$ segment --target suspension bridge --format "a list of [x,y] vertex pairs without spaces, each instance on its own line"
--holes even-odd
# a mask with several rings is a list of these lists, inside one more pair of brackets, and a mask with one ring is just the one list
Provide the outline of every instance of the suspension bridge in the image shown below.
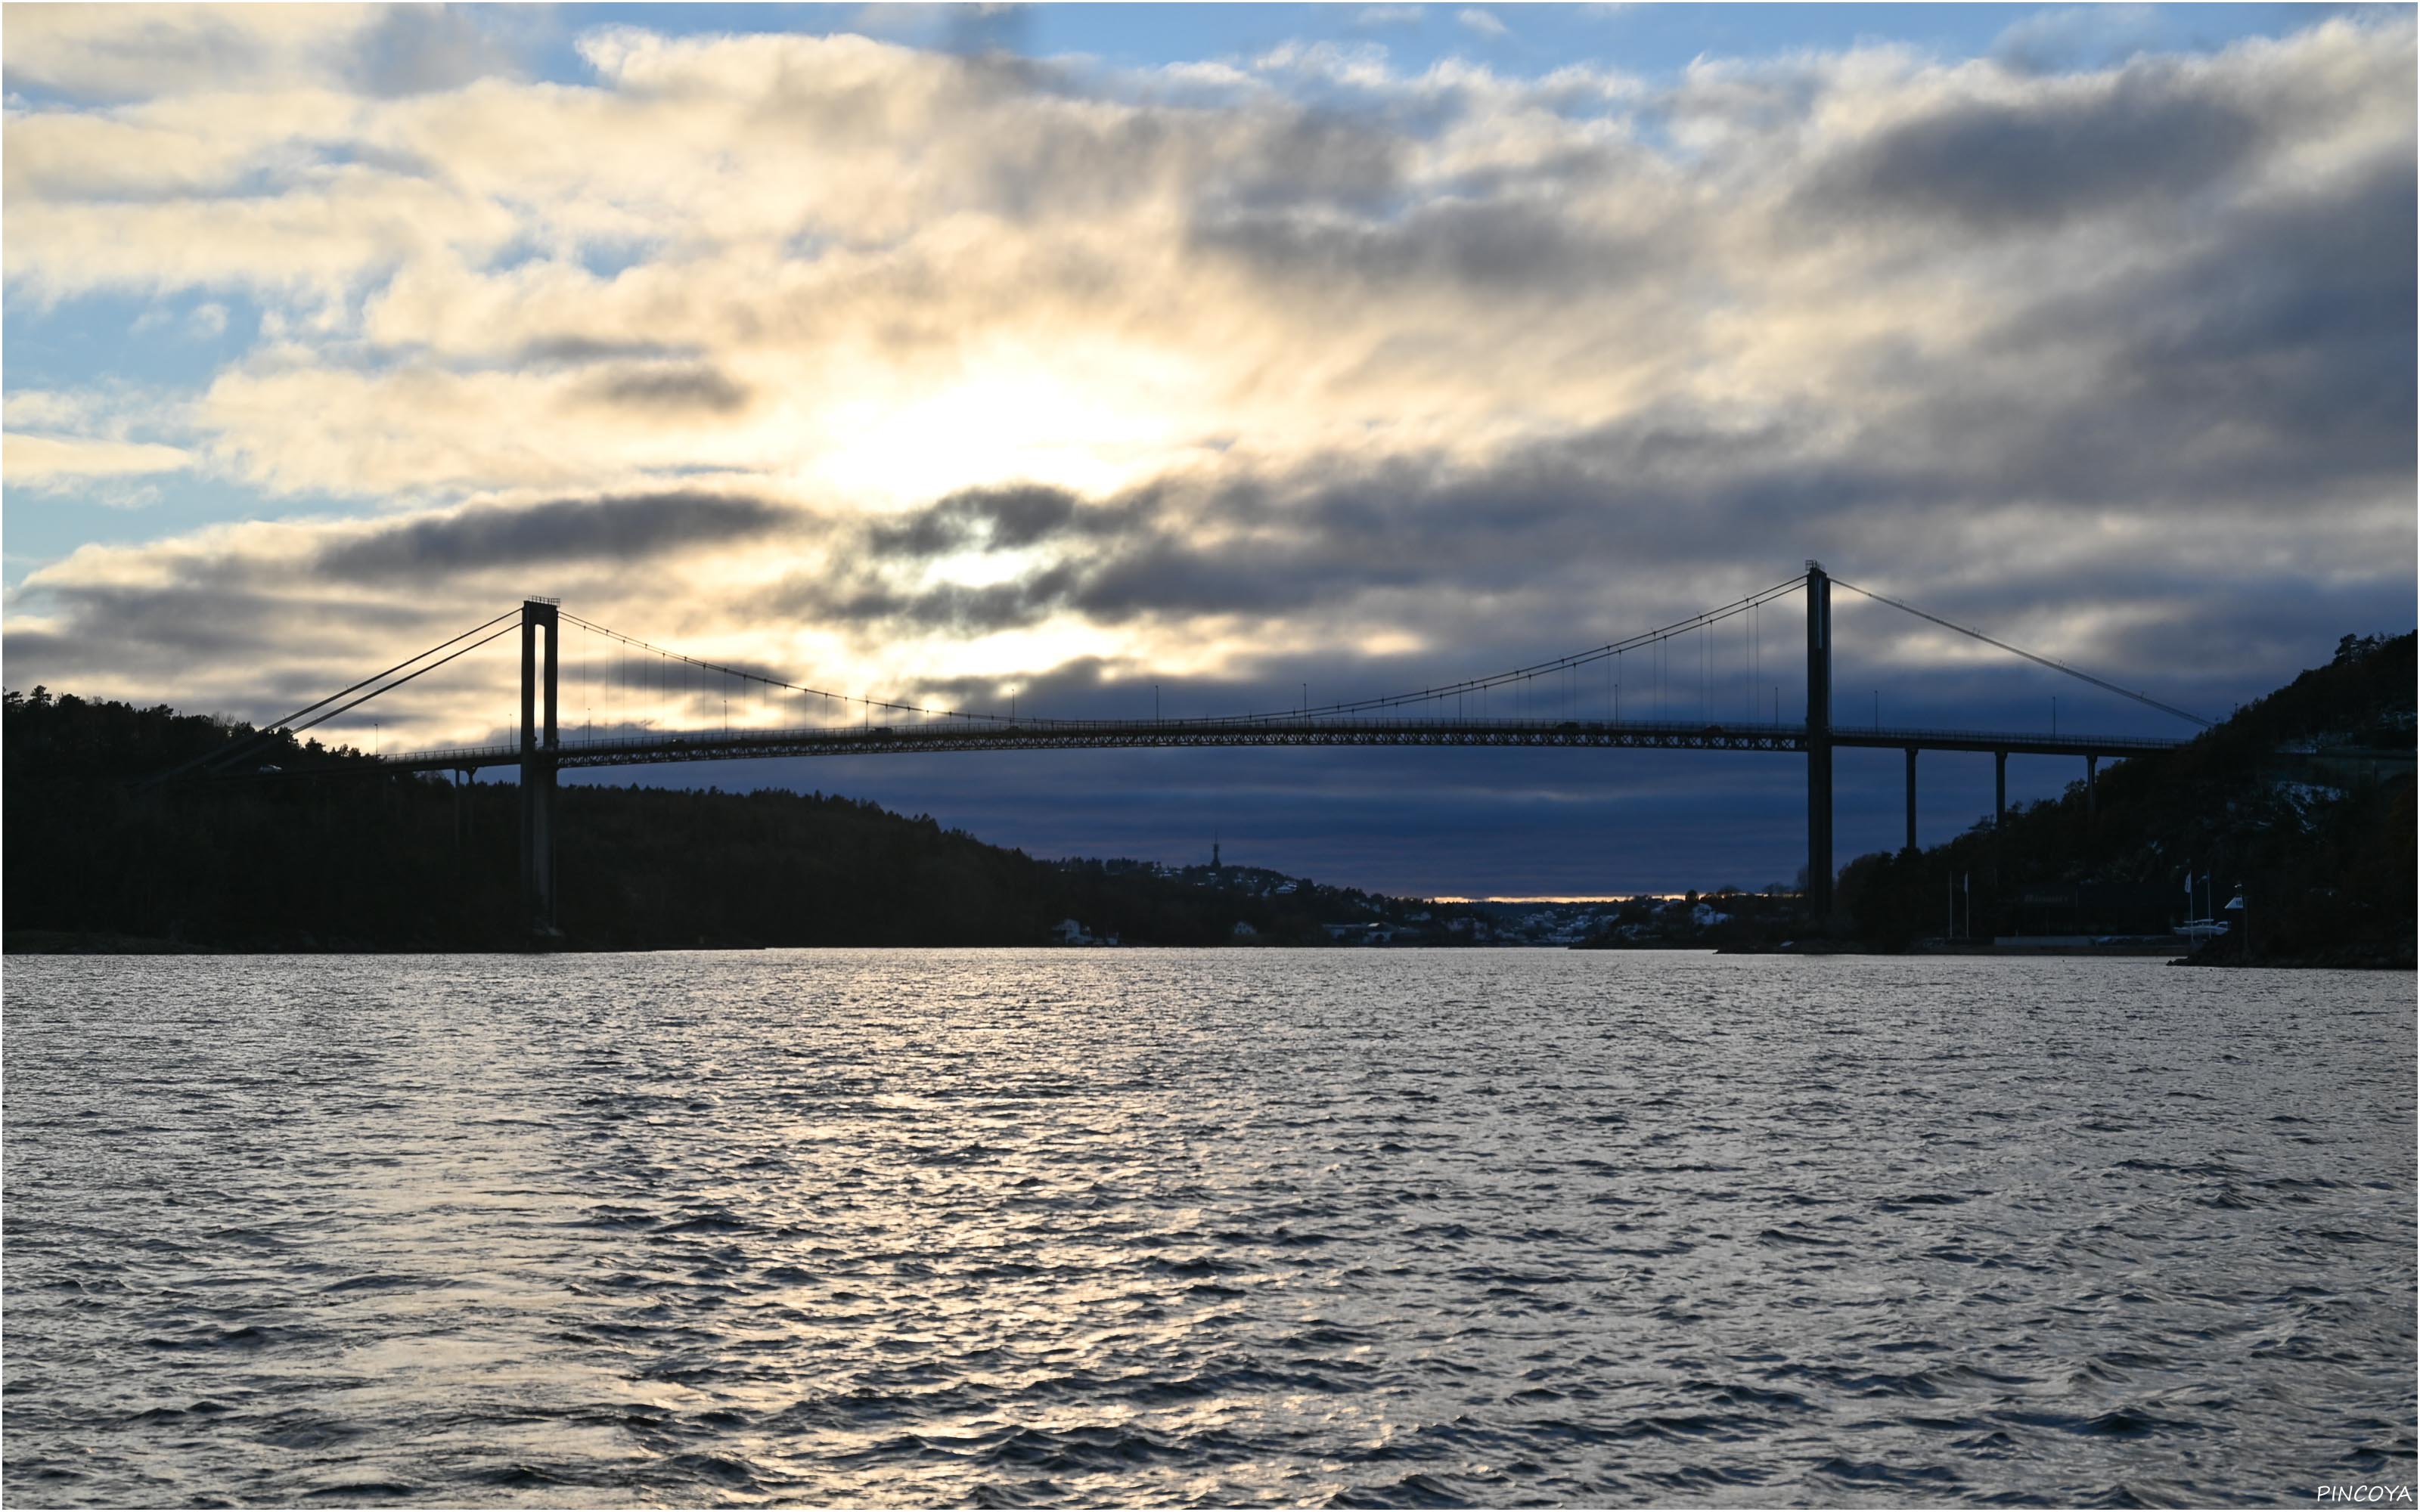
[[[2095,800],[2099,762],[2175,748],[2190,737],[1840,726],[1832,719],[1832,588],[1840,587],[2197,727],[2210,721],[2134,690],[1887,596],[1834,579],[1811,560],[1802,576],[1631,638],[1507,671],[1368,699],[1208,717],[1070,720],[929,707],[810,687],[750,669],[687,656],[569,614],[553,599],[536,598],[287,717],[163,779],[292,776],[324,772],[444,773],[468,782],[483,768],[516,767],[520,791],[521,889],[533,931],[552,933],[556,913],[556,777],[568,769],[785,757],[1160,747],[1388,747],[1631,748],[1788,753],[1807,760],[1807,908],[1817,921],[1830,915],[1833,881],[1833,754],[1842,748],[1904,751],[1908,849],[1916,848],[1916,761],[1919,751],[1991,752],[1995,758],[1995,815],[2007,812],[2007,760],[2013,754],[2081,759],[2088,804]],[[1496,714],[1502,694],[1634,654],[1663,656],[1683,637],[1705,632],[1797,593],[1805,594],[1805,719],[1782,721],[1776,685],[1769,718],[1622,718],[1617,679],[1608,718]],[[271,764],[289,740],[519,630],[520,735],[515,742],[386,753],[331,766]],[[712,686],[755,691],[775,711],[798,710],[797,724],[675,730],[632,720],[565,739],[561,716],[562,644],[566,625],[606,640],[615,652],[614,686],[655,687],[667,710],[691,709]]]

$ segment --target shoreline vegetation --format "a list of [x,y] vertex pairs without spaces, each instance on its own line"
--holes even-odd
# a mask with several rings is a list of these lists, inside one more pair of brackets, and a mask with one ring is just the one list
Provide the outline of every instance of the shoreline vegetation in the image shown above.
[[[1853,859],[1839,874],[1840,935],[1881,949],[1906,949],[1942,934],[1950,917],[1972,917],[1976,935],[2123,937],[2162,932],[2183,917],[2218,919],[2228,927],[2186,953],[2193,965],[2413,968],[2415,923],[2414,693],[2414,636],[2343,636],[2331,661],[2238,710],[2182,748],[2118,762],[2102,773],[2096,805],[2079,779],[2056,798],[2012,809],[1996,832],[1988,816],[1947,842],[1910,854],[1872,854]],[[1972,900],[1952,910],[1953,885]]]
[[[1777,953],[2184,955],[2194,964],[2412,968],[2414,637],[2345,637],[2335,657],[2176,750],[2135,758],[2106,769],[2094,805],[2081,784],[1919,852],[1859,856],[1840,871],[1835,918],[1814,928],[1788,887],[1547,904],[1437,902],[1363,892],[1251,867],[1035,857],[835,795],[578,785],[561,789],[562,949],[585,950],[780,947],[1119,946],[1335,947],[1509,945]],[[516,790],[376,772],[361,752],[277,738],[259,759],[287,775],[149,786],[142,780],[252,733],[232,721],[35,690],[4,695],[7,953],[459,952],[529,949],[518,926]],[[2229,930],[2190,950],[2171,928],[2184,913],[2186,874],[2198,877],[2192,916],[2225,918]]]

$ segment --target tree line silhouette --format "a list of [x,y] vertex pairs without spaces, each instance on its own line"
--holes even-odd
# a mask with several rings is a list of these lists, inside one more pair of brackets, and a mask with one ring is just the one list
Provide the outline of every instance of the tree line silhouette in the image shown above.
[[[2412,767],[2327,754],[2350,749],[2411,754],[2414,747],[2414,635],[2344,637],[2333,660],[2249,704],[2182,748],[2132,758],[2102,772],[2096,814],[2079,780],[2058,797],[2012,810],[1997,832],[1987,816],[1951,841],[1915,853],[1873,853],[1844,867],[1837,893],[1843,930],[1870,946],[1890,949],[1945,933],[1951,917],[1967,927],[1966,900],[1952,903],[1953,888],[1970,887],[1972,932],[1982,937],[2021,933],[2164,932],[2177,918],[2224,907],[2241,887],[2244,918],[2206,950],[2213,960],[2409,964],[2413,957],[2415,820]],[[2186,873],[2209,880],[2188,910],[2181,882]]]
[[[510,949],[527,945],[517,890],[518,798],[515,787],[380,772],[358,750],[278,735],[241,764],[277,766],[281,774],[150,783],[147,779],[253,735],[251,727],[160,707],[86,700],[40,688],[5,694],[6,916],[12,948],[185,946],[222,949]],[[569,945],[608,949],[709,945],[991,946],[1046,944],[1064,918],[1130,943],[1197,945],[1233,940],[1241,922],[1258,943],[1327,943],[1326,923],[1381,918],[1403,903],[1351,889],[1308,886],[1273,897],[1266,872],[1196,867],[1172,874],[1140,862],[1043,861],[919,817],[832,795],[567,785],[558,794],[560,924]]]

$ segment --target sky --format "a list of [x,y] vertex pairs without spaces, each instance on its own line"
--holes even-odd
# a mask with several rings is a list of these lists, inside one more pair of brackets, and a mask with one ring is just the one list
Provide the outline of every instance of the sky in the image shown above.
[[[2411,8],[1902,6],[182,7],[2,7],[0,547],[5,682],[268,719],[539,594],[613,629],[807,684],[925,704],[1073,717],[1235,712],[1422,687],[1603,643],[1789,579],[1817,557],[1835,574],[2213,717],[2326,659],[2339,636],[2414,624],[2415,39]],[[1228,859],[1402,893],[1578,895],[1788,881],[1804,860],[1804,764],[1772,755],[1239,749],[861,758],[614,772],[610,779],[846,792],[1044,854]],[[2187,734],[2191,728],[1844,593],[1836,599],[1839,722]],[[1793,599],[1652,666],[1522,689],[1517,713],[1804,717]],[[383,750],[498,738],[513,716],[515,670],[501,641],[327,732]],[[568,731],[720,724],[720,691],[643,692],[607,642],[575,632],[565,644]],[[1839,759],[1838,859],[1899,841],[1900,757]],[[1988,811],[1991,759],[1929,755],[1919,775],[1921,838],[1943,840]],[[2012,798],[2057,794],[2078,763],[2016,758]],[[799,710],[743,697],[734,722],[795,723]]]

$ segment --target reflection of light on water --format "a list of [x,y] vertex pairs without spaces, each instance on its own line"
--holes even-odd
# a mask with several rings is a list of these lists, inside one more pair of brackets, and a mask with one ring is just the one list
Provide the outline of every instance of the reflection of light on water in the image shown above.
[[[1741,1494],[1867,1495],[1820,1467],[1837,1459],[1944,1501],[2003,1493],[2065,1502],[2118,1482],[2229,1501],[2351,1421],[2409,1421],[2409,1381],[2314,1375],[2304,1355],[2404,1336],[2410,1283],[2411,1094],[2377,1044],[2412,1031],[2405,994],[2360,975],[2236,983],[2120,963],[1830,961],[1470,952],[773,952],[489,960],[30,961],[12,966],[8,1009],[10,1487],[70,1463],[99,1501],[289,1500],[349,1485],[366,1501],[1239,1502],[1666,1500],[1752,1464],[1772,1474]],[[2319,1288],[2256,1334],[2226,1331],[2245,1293]],[[2093,1434],[2118,1396],[2164,1427]]]

